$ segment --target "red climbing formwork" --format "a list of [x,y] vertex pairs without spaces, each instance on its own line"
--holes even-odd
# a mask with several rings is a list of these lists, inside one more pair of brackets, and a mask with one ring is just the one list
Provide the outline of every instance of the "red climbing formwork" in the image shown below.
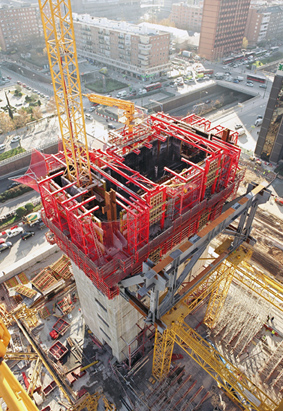
[[212,127],[209,121],[194,115],[178,120],[163,113],[158,113],[148,117],[146,121],[133,129],[131,134],[124,130],[110,134],[110,140],[114,146],[105,150],[90,150],[89,155],[92,174],[92,184],[86,188],[78,188],[75,182],[68,181],[65,175],[66,165],[62,152],[45,158],[48,175],[38,181],[43,207],[42,218],[53,234],[57,244],[89,278],[97,288],[109,298],[113,298],[119,293],[118,282],[126,276],[138,272],[147,257],[157,261],[174,247],[194,234],[207,223],[221,214],[223,205],[228,198],[235,197],[239,182],[243,176],[238,167],[240,150],[235,144],[238,135],[220,126]]

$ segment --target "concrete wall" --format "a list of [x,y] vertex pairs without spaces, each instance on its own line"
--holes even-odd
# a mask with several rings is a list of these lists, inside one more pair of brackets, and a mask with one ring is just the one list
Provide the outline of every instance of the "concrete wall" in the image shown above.
[[100,342],[105,342],[111,347],[113,355],[120,362],[124,360],[128,351],[127,343],[131,342],[140,331],[139,327],[135,323],[143,321],[141,315],[123,298],[120,295],[110,300],[96,288],[89,278],[72,261],[72,267],[82,311],[86,323]]

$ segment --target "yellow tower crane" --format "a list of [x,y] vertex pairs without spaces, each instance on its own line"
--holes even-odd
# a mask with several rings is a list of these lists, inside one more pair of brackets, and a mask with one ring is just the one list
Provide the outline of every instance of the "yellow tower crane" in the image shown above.
[[94,94],[90,94],[85,96],[89,97],[88,98],[90,102],[96,103],[109,106],[112,107],[117,107],[124,110],[124,115],[126,119],[125,123],[127,127],[129,132],[131,133],[133,129],[135,116],[135,106],[133,102],[129,101],[122,100],[115,98]]
[[91,181],[90,162],[87,141],[84,115],[80,81],[74,32],[72,13],[70,0],[39,0],[39,5],[42,21],[51,75],[54,91],[54,95],[67,166],[67,176],[70,181],[76,181],[78,187],[86,187]]

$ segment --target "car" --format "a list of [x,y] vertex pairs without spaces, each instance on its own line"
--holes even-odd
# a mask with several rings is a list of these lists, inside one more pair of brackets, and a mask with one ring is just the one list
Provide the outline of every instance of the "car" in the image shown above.
[[5,231],[6,235],[10,238],[18,235],[22,233],[23,233],[24,229],[21,227],[13,227],[15,228],[8,229]]
[[95,109],[95,107],[90,107],[89,110],[89,112],[93,112]]
[[25,240],[33,236],[34,236],[35,232],[31,231],[23,231],[21,235],[21,239],[24,240]]
[[7,75],[7,79],[12,80],[12,77],[8,76]]
[[19,141],[21,137],[19,135],[12,137],[11,142],[11,143],[18,142]]
[[19,103],[15,104],[16,107],[18,107],[22,106],[22,103]]
[[266,89],[267,87],[267,85],[265,84],[260,84],[259,87],[262,88]]
[[0,244],[0,253],[5,250],[8,249],[10,249],[12,247],[12,243],[7,241],[8,242],[3,242],[5,243]]
[[207,104],[211,103],[211,100],[209,99],[208,98],[205,102],[205,104]]
[[203,77],[204,80],[210,80],[210,77],[206,75],[206,76]]
[[236,124],[235,126],[235,130],[237,130],[241,128],[242,128],[244,127],[240,124]]
[[0,244],[2,244],[6,242],[6,239],[2,238],[0,238]]
[[20,183],[15,181],[11,183],[7,188],[8,189],[14,188],[15,187],[19,185]]
[[43,221],[41,219],[40,221],[36,222],[35,226],[39,229],[41,230],[42,229],[46,227]]
[[246,82],[246,85],[250,87],[253,87],[253,83],[249,82]]
[[108,123],[108,129],[110,129],[115,130],[116,128],[112,123]]
[[86,119],[91,121],[92,120],[93,120],[92,116],[89,114],[85,114],[85,117]]
[[6,144],[0,144],[0,150],[4,150],[6,146],[4,145]]

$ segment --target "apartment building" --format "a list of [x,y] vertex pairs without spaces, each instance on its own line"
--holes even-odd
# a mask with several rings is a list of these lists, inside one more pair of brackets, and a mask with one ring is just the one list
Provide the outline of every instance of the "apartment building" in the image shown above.
[[39,19],[38,12],[38,6],[20,7],[16,7],[2,6],[0,9],[0,46],[3,51],[8,51],[23,44],[29,43],[32,39],[39,37],[41,32]]
[[283,31],[283,6],[269,6],[271,7],[267,7],[266,12],[270,13],[270,21],[268,25],[266,37],[268,42],[269,41],[274,40],[278,40],[282,41]]
[[203,12],[198,55],[209,60],[217,60],[221,59],[232,52],[236,52],[241,50],[246,27],[250,3],[251,0],[204,0]]
[[191,5],[186,3],[180,2],[182,3],[173,3],[170,16],[170,20],[175,23],[175,25],[177,28],[186,30],[200,32],[201,28],[202,19],[202,15],[203,5]]
[[262,42],[268,42],[272,40],[282,38],[283,32],[283,7],[277,6],[264,7],[255,5],[252,5],[249,11],[247,25],[245,33],[245,37],[246,37],[250,46],[255,46]]
[[77,48],[78,55],[92,61],[102,63],[106,66],[122,71],[126,74],[139,78],[147,78],[158,75],[161,75],[168,70],[170,66],[169,59],[170,34],[149,27],[130,24],[124,21],[119,22],[102,18],[96,18],[89,15],[79,15],[73,12],[73,17]]

